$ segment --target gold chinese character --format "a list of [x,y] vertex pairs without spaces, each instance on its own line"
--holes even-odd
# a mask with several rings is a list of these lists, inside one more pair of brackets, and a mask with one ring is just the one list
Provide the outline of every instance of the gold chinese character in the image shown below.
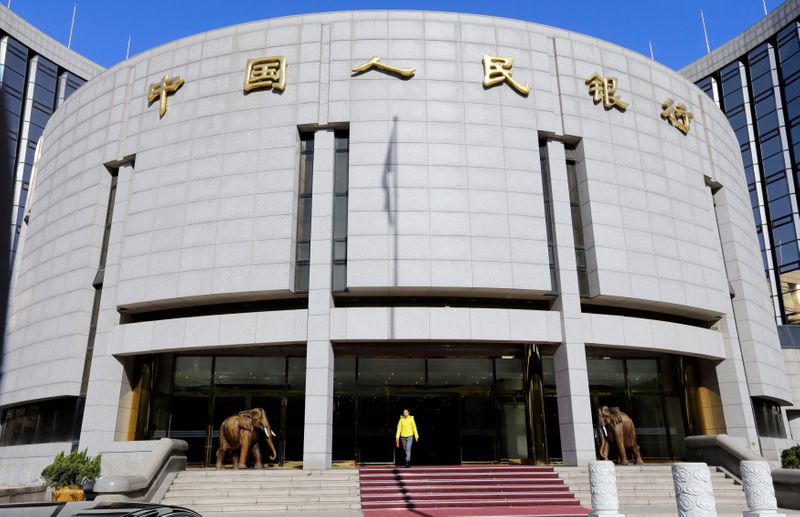
[[247,64],[246,73],[244,83],[244,91],[249,91],[261,88],[271,88],[282,92],[285,88],[286,59],[285,56],[272,56],[262,58],[248,59]]
[[530,91],[529,85],[523,85],[512,78],[512,73],[511,69],[514,59],[512,58],[491,56],[484,54],[482,59],[484,74],[483,86],[487,88],[507,81],[514,89],[524,96],[527,96]]
[[147,99],[150,104],[157,98],[160,98],[160,118],[165,115],[167,108],[167,95],[175,92],[184,84],[184,80],[182,77],[172,78],[168,75],[165,75],[160,82],[151,84],[148,89]]
[[687,111],[684,103],[675,104],[672,98],[668,98],[662,102],[662,111],[660,114],[662,118],[666,120],[675,127],[681,131],[684,135],[688,134],[690,127],[690,122],[693,118],[693,114]]
[[605,78],[597,73],[595,73],[584,81],[588,86],[588,91],[593,97],[594,104],[596,104],[602,101],[605,109],[610,109],[614,106],[623,112],[628,107],[628,103],[622,102],[615,94],[617,86],[617,77],[609,77]]
[[373,68],[374,68],[395,74],[405,78],[410,78],[415,74],[416,68],[402,68],[389,65],[380,62],[380,57],[375,56],[362,64],[355,67],[351,70],[355,74],[363,73]]

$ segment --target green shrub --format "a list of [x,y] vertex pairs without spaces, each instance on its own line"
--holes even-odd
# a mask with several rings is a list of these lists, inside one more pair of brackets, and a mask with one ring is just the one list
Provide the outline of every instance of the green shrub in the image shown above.
[[785,450],[783,450],[781,456],[782,468],[800,469],[800,445],[798,445]]
[[100,475],[100,468],[101,456],[98,455],[93,458],[88,455],[88,449],[84,449],[82,452],[73,451],[66,455],[61,451],[55,456],[54,461],[40,473],[47,486],[58,486],[79,485],[87,481],[93,481]]

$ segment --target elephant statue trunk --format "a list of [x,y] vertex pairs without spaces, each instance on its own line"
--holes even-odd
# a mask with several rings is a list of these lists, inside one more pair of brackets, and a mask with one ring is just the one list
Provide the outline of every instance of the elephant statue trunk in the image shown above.
[[[232,452],[234,468],[246,468],[248,452],[252,451],[255,461],[255,468],[263,468],[261,453],[255,428],[260,428],[264,431],[268,447],[271,451],[270,461],[277,459],[277,452],[274,444],[273,433],[264,408],[256,408],[241,412],[225,419],[221,425],[219,434],[220,444],[217,454],[216,468],[221,469],[228,450]],[[238,456],[235,451],[239,451]]]
[[271,454],[270,459],[271,461],[276,459],[277,455],[276,449],[274,445],[272,429],[271,428],[266,420],[266,413],[264,413],[264,419],[265,425],[261,426],[264,431],[267,443],[271,450]]

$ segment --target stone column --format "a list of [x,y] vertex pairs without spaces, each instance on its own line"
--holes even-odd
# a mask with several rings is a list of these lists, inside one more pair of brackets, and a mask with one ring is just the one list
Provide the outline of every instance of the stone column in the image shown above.
[[333,374],[334,359],[330,336],[332,244],[332,230],[334,139],[334,130],[320,130],[315,133],[312,193],[312,211],[307,340],[306,379],[303,461],[303,469],[330,469],[332,461]]
[[[756,452],[760,453],[759,439],[750,395],[762,393],[765,385],[771,390],[776,385],[786,385],[788,381],[781,365],[777,361],[767,370],[761,362],[769,362],[771,357],[780,358],[781,353],[775,327],[772,323],[772,314],[765,314],[766,302],[759,308],[759,303],[767,301],[766,292],[758,292],[747,275],[749,264],[761,268],[761,261],[748,262],[747,256],[757,252],[757,248],[747,249],[748,242],[742,241],[737,222],[741,220],[729,199],[731,193],[724,187],[712,194],[708,188],[708,202],[713,204],[716,216],[721,254],[725,262],[726,276],[735,293],[734,297],[726,302],[725,312],[727,316],[719,320],[718,327],[723,336],[726,358],[716,366],[717,381],[724,414],[727,434],[742,439],[744,445]],[[772,372],[765,376],[766,371]]]
[[766,461],[751,461],[745,460],[740,462],[740,468],[744,491],[749,511],[743,511],[743,517],[762,516],[785,517],[785,514],[777,513],[777,502],[769,465]]
[[624,514],[619,514],[619,503],[614,463],[610,461],[591,461],[589,464],[589,475],[592,511],[588,517],[624,517]]
[[717,517],[716,506],[709,468],[705,463],[679,463],[672,466],[672,470],[678,517]]
[[[112,220],[107,247],[107,253],[100,292],[94,343],[90,361],[84,368],[89,368],[88,381],[78,449],[87,448],[92,456],[110,443],[132,439],[129,433],[133,411],[133,390],[122,362],[114,355],[113,338],[114,330],[120,320],[116,305],[116,293],[122,260],[121,256],[124,239],[124,219],[128,211],[128,201],[132,187],[134,170],[131,161],[122,158],[107,162],[103,175],[102,197],[104,201],[109,199],[112,177],[108,170],[116,169],[117,181]],[[103,231],[97,231],[98,247],[102,247]],[[103,212],[101,220],[104,228],[107,212]],[[91,266],[99,267],[99,262]]]
[[547,146],[552,200],[559,296],[553,308],[560,312],[562,332],[562,342],[555,352],[554,359],[560,433],[564,465],[584,465],[596,458],[585,349],[583,338],[581,308],[578,282],[564,145],[557,141],[548,141]]

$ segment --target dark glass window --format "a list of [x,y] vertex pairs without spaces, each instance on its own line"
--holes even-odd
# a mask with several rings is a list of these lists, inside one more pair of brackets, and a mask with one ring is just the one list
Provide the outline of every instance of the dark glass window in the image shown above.
[[176,389],[197,389],[210,388],[212,381],[212,357],[204,356],[195,357],[193,356],[182,356],[176,358],[174,376],[174,385]]
[[791,242],[795,242],[797,239],[794,224],[790,222],[773,228],[773,239],[776,245],[779,245]]
[[2,426],[0,433],[0,446],[7,446],[70,441],[73,437],[76,411],[77,397],[64,397],[56,399],[38,402],[32,402],[25,405],[4,408]]
[[[253,385],[264,388],[268,387],[283,388],[285,383],[286,357],[262,357],[232,356],[230,357],[217,357],[214,367],[214,384],[218,386],[238,386],[245,387]],[[207,361],[210,368],[211,357],[204,357]],[[187,358],[178,357],[177,361]],[[175,364],[180,365],[180,361]],[[176,383],[176,388],[180,387]]]
[[791,101],[787,102],[785,107],[787,120],[792,121],[800,115],[800,98],[796,98]]
[[785,174],[785,164],[784,159],[782,154],[777,154],[763,159],[763,165],[764,175],[769,178],[777,174]]
[[788,196],[789,192],[788,184],[786,180],[785,176],[778,176],[775,181],[771,181],[771,182],[767,184],[767,199],[770,201],[786,196]]
[[770,74],[766,74],[759,77],[753,79],[751,84],[752,90],[753,95],[760,95],[771,91],[773,84],[772,76]]
[[715,99],[714,86],[714,81],[712,77],[707,77],[702,79],[695,84],[704,91],[711,99]]
[[347,232],[349,173],[349,131],[335,131],[334,188],[333,222],[332,277],[332,291],[337,292],[346,291],[347,287]]
[[0,39],[0,48],[4,53],[4,62],[1,69],[0,80],[2,84],[2,93],[5,102],[8,137],[9,165],[9,171],[14,175],[21,118],[25,87],[25,80],[27,73],[28,48],[9,36]]
[[565,149],[567,172],[567,176],[569,188],[570,204],[572,215],[573,234],[575,251],[579,290],[581,296],[589,296],[588,275],[585,254],[584,228],[581,211],[581,202],[579,192],[577,166],[577,148],[573,145],[565,145]]
[[778,263],[782,271],[786,270],[786,266],[792,266],[800,260],[800,253],[798,253],[798,246],[796,241],[792,241],[781,245],[776,245],[776,255],[778,259]]
[[298,197],[296,250],[295,263],[295,292],[307,292],[309,287],[310,250],[311,232],[312,206],[313,163],[314,149],[314,133],[301,133],[300,140],[299,179]]
[[[793,80],[793,81],[784,84],[785,98],[789,101],[793,100],[800,96],[800,80]],[[800,79],[800,77],[796,78]]]
[[59,78],[58,95],[58,99],[57,106],[59,106],[77,90],[81,86],[87,81],[69,72],[63,72]]
[[[766,136],[762,134],[760,144],[762,155],[765,158],[770,157],[781,152],[782,150],[782,144],[779,133],[775,132],[772,136]],[[743,152],[743,160],[745,157],[745,153]],[[749,158],[749,150],[747,155]]]
[[428,383],[432,385],[438,385],[442,386],[451,385],[461,386],[465,385],[480,386],[490,386],[494,383],[493,372],[493,360],[489,358],[454,358],[428,359]]
[[754,397],[752,400],[758,432],[761,437],[786,438],[786,435],[781,410],[779,405],[771,401],[765,399]]
[[554,246],[554,232],[552,208],[552,197],[550,187],[550,177],[548,160],[547,143],[544,139],[539,141],[540,164],[542,177],[544,208],[548,249],[548,255],[551,278],[551,290],[555,293],[558,289],[558,285],[556,267],[556,260]]
[[779,127],[779,123],[776,111],[772,111],[756,120],[758,130],[761,134],[773,131]]
[[788,197],[785,197],[780,199],[769,202],[770,216],[773,223],[777,223],[779,219],[792,215],[792,209],[790,201]]

